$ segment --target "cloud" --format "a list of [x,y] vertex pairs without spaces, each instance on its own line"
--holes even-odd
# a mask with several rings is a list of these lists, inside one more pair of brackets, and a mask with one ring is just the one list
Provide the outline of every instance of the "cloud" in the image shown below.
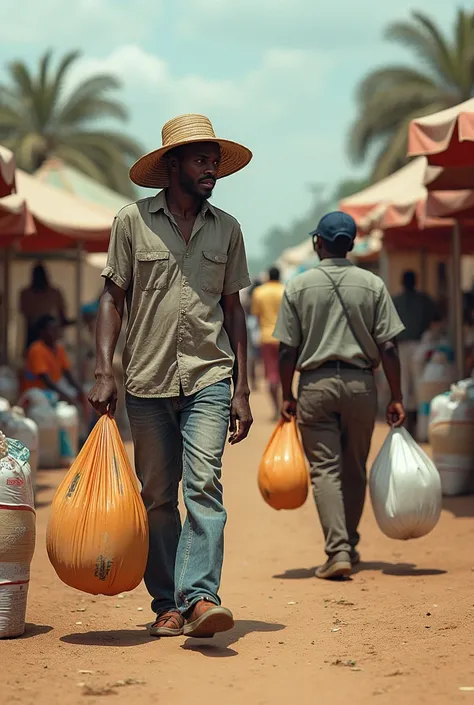
[[224,114],[238,116],[240,120],[250,119],[258,122],[282,119],[292,106],[295,99],[303,100],[318,94],[322,86],[325,67],[329,66],[327,58],[315,52],[296,49],[269,49],[264,53],[259,65],[234,80],[211,78],[191,72],[179,73],[173,70],[163,58],[145,51],[138,46],[130,44],[120,47],[103,59],[84,58],[78,65],[71,77],[74,81],[96,72],[106,72],[116,75],[122,80],[127,91],[141,94],[141,101],[146,94],[148,104],[165,105],[170,116],[178,113],[191,112],[211,113],[216,110]]
[[[215,41],[239,43],[243,46],[270,43],[281,46],[294,46],[330,49],[340,52],[367,47],[367,39],[381,39],[380,30],[389,21],[406,19],[411,11],[420,9],[420,0],[401,0],[396,4],[374,0],[360,0],[355,4],[350,0],[333,0],[323,3],[312,0],[226,0],[175,0],[181,10],[179,26],[184,36],[196,36],[204,31],[215,34]],[[445,0],[431,0],[427,14],[438,18],[439,13],[453,15]]]
[[110,46],[125,41],[142,41],[151,33],[154,23],[161,14],[164,0],[134,0],[133,6],[126,0],[74,0],[70,3],[63,0],[15,0],[14,4],[4,2],[0,2],[0,24],[3,42],[17,45],[38,44],[71,49],[79,45],[84,48],[94,45]]

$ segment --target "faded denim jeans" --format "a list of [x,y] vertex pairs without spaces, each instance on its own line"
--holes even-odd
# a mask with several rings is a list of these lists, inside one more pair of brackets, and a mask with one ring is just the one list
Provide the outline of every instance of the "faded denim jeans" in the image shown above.
[[[148,513],[150,535],[148,560],[145,576],[145,585],[153,598],[152,607],[154,612],[176,607],[185,614],[202,598],[220,605],[218,594],[222,567],[226,512],[223,505],[221,480],[222,458],[229,425],[231,395],[231,380],[225,380],[203,389],[190,397],[168,398],[140,398],[127,394],[126,403],[134,445],[136,472],[142,484],[142,497]],[[178,487],[181,480],[187,515],[182,528],[178,506]]]

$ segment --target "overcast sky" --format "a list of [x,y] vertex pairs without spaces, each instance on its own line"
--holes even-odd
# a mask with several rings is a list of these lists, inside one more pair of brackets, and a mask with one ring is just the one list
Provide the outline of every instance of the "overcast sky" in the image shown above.
[[403,60],[409,53],[382,40],[383,30],[389,20],[406,18],[416,9],[429,13],[444,29],[450,29],[455,16],[454,4],[445,0],[398,0],[397,4],[382,0],[333,0],[323,3],[310,0],[76,0],[18,0],[0,3],[0,25],[2,29],[0,65],[19,57],[32,64],[49,47],[62,52],[79,47],[84,53],[76,78],[97,70],[115,73],[124,81],[123,99],[132,112],[128,130],[143,143],[146,151],[161,145],[161,125],[170,118],[183,112],[202,112],[210,117],[219,136],[241,141],[254,151],[254,160],[246,170],[219,183],[213,201],[236,216],[243,225],[249,254],[257,253],[259,240],[269,226],[290,221],[307,208],[310,198],[308,183],[320,182],[333,186],[337,181],[358,173],[346,160],[346,131],[354,116],[354,90],[359,79],[374,66]]

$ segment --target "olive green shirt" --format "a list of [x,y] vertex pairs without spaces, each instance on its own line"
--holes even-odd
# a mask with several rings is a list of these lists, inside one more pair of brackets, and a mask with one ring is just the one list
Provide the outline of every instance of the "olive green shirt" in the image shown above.
[[[299,350],[297,368],[301,371],[313,370],[330,361],[342,361],[364,369],[379,366],[380,355],[378,346],[398,336],[404,329],[387,289],[379,277],[355,266],[345,259],[323,260],[318,266],[296,277],[287,284],[274,334],[279,341]],[[361,343],[357,341],[333,287],[326,275],[317,270],[323,266],[339,286],[340,292],[350,314],[352,325]],[[363,351],[361,344],[369,356],[369,360]]]
[[187,397],[205,387],[231,377],[234,363],[234,357],[228,336],[223,326],[223,311],[219,302],[222,296],[236,293],[250,285],[243,239],[240,225],[232,216],[206,202],[197,217],[189,243],[185,242],[173,216],[168,209],[165,192],[161,191],[154,197],[145,198],[122,209],[116,217],[113,225],[106,267],[101,274],[126,291],[128,321],[123,359],[125,387],[130,394],[140,397],[178,397],[182,391]]

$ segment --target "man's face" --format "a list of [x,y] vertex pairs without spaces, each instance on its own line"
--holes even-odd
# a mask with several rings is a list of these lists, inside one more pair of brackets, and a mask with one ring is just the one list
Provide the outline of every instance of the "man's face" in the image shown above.
[[216,181],[221,158],[220,148],[217,144],[209,142],[204,142],[184,146],[180,148],[177,157],[173,159],[172,168],[176,170],[180,186],[187,194],[201,198],[208,199],[212,194]]

